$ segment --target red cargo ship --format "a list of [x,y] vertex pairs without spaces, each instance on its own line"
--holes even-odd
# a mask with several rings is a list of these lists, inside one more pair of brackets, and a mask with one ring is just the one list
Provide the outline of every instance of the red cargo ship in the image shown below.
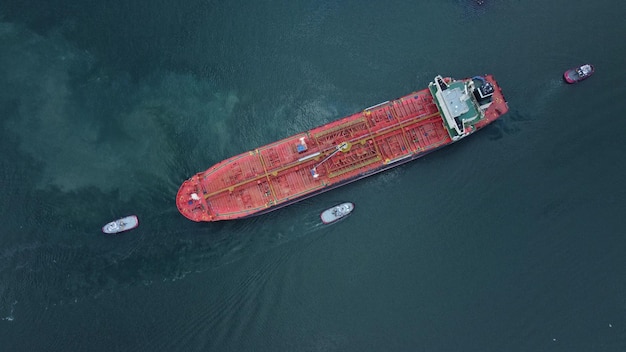
[[461,80],[455,80],[438,76],[424,89],[394,100],[381,103],[354,114],[225,160],[193,176],[182,184],[177,195],[177,207],[181,214],[193,221],[214,221],[238,219],[262,214],[418,158],[467,136],[487,125],[508,111],[508,106],[499,86],[490,74]]

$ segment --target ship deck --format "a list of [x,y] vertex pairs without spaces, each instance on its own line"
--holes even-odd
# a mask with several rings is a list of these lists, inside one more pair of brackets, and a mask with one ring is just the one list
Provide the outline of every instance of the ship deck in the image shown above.
[[[185,182],[179,191],[178,208],[188,218],[195,221],[210,221],[240,218],[274,208],[361,177],[382,169],[391,164],[423,154],[452,142],[449,134],[442,122],[442,118],[429,90],[425,89],[388,102],[383,103],[327,124],[230,158],[195,176]],[[190,200],[191,193],[197,195],[197,201]]]

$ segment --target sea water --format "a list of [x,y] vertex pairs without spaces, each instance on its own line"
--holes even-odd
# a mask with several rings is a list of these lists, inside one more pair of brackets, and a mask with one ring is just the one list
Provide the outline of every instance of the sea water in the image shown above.
[[[323,1],[258,2],[250,1],[8,1],[0,2],[0,182],[0,341],[6,351],[618,351],[626,349],[626,270],[623,216],[626,212],[623,98],[626,94],[624,2],[618,1],[486,1],[480,6],[471,0],[401,2]],[[478,134],[417,161],[259,217],[220,223],[192,223],[177,213],[174,197],[184,179],[226,158],[422,88],[437,74],[461,78],[490,72],[499,81],[511,111]],[[118,236],[104,236],[99,229],[110,220],[129,214],[139,215],[140,227]],[[318,213],[345,200],[357,204],[351,217],[334,225],[323,226]],[[573,86],[563,83],[562,72],[583,63],[594,63],[597,72],[589,80]]]

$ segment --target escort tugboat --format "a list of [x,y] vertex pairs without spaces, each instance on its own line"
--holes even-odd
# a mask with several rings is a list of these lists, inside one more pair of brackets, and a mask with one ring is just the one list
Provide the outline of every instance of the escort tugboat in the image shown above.
[[567,70],[563,75],[566,82],[570,84],[576,83],[584,80],[590,77],[595,71],[594,66],[590,64],[584,64],[584,65],[574,68]]
[[137,216],[131,215],[113,221],[108,223],[102,227],[102,231],[107,234],[115,234],[126,231],[136,228],[139,224]]
[[330,224],[342,219],[349,215],[355,208],[353,203],[349,202],[345,202],[328,209],[327,209],[320,214],[320,218],[324,224]]

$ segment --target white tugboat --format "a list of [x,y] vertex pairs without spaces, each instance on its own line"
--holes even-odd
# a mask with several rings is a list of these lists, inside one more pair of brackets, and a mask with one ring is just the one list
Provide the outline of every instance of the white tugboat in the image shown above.
[[324,224],[329,224],[339,220],[345,217],[351,213],[354,209],[354,204],[350,202],[346,202],[341,204],[340,204],[328,209],[321,213],[320,217]]
[[130,230],[136,228],[138,225],[138,218],[134,214],[130,216],[124,217],[108,223],[102,227],[102,231],[107,234],[114,234]]

